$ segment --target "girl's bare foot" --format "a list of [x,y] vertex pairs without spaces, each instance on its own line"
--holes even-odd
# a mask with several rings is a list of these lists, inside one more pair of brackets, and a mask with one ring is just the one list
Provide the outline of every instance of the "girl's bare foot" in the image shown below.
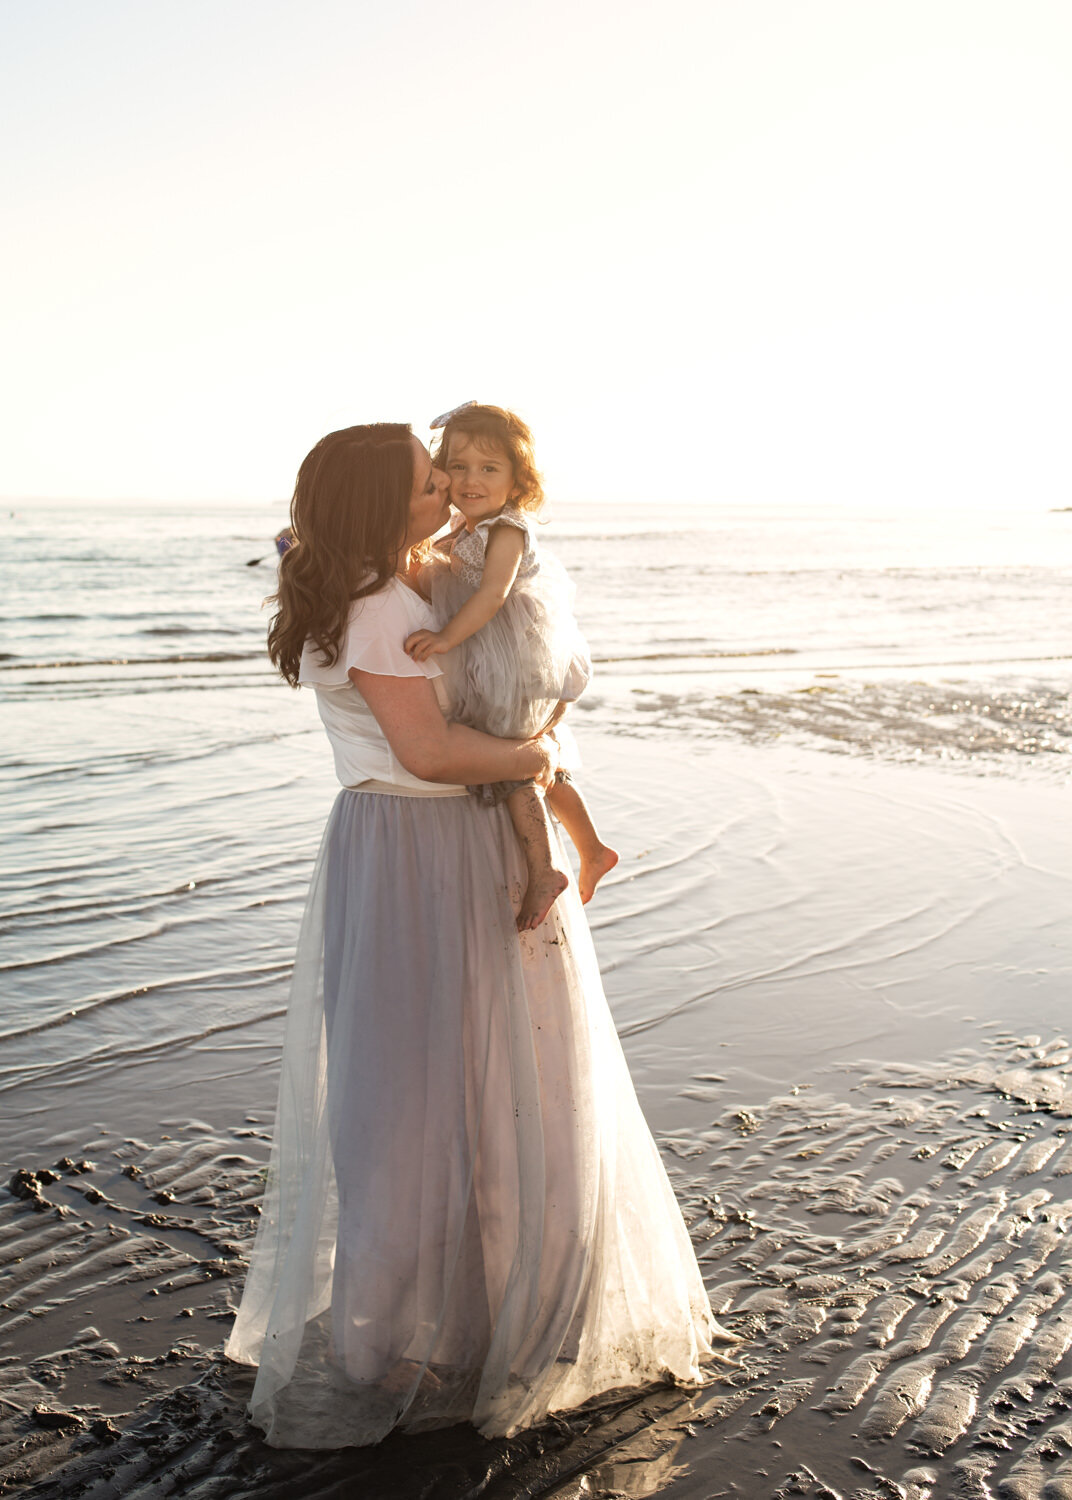
[[609,846],[600,843],[589,857],[581,856],[578,883],[582,903],[587,904],[591,899],[600,880],[615,867],[619,860],[619,854]]
[[536,871],[530,878],[517,919],[518,931],[531,931],[538,927],[546,918],[554,902],[568,886],[568,877],[562,872],[552,867]]
[[415,1389],[419,1377],[421,1385],[427,1390],[433,1390],[439,1387],[441,1383],[438,1377],[428,1367],[411,1360],[401,1359],[396,1362],[378,1383],[383,1391],[392,1396],[403,1397]]

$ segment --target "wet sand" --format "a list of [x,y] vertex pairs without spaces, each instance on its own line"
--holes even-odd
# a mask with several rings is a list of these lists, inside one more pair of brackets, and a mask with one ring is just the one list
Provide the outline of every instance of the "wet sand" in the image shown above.
[[229,1033],[227,1080],[211,1077],[202,1045],[126,1058],[122,1067],[7,1088],[9,1191],[0,1195],[0,1492],[24,1495],[449,1497],[720,1496],[1044,1497],[1072,1496],[1072,1194],[1072,1049],[1063,1038],[1072,976],[1067,793],[1053,785],[852,761],[792,749],[719,745],[703,750],[597,735],[587,741],[590,788],[623,861],[591,909],[609,995],[648,1118],[663,1148],[720,1318],[747,1338],[736,1363],[703,1390],[630,1392],[510,1441],[486,1443],[464,1428],[337,1454],[272,1453],[242,1420],[251,1377],[218,1356],[255,1221],[272,1111],[278,1021],[249,1022]]

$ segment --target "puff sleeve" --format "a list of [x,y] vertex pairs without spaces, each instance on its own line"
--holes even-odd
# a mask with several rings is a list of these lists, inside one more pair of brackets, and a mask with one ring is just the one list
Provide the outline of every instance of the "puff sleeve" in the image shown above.
[[352,668],[384,676],[437,678],[443,674],[433,659],[419,664],[406,654],[403,643],[415,630],[435,628],[431,612],[422,598],[399,581],[393,580],[380,592],[355,601],[341,642],[337,662],[324,666],[322,655],[313,642],[307,642],[303,651],[299,680],[304,686],[343,687],[349,685],[348,672]]

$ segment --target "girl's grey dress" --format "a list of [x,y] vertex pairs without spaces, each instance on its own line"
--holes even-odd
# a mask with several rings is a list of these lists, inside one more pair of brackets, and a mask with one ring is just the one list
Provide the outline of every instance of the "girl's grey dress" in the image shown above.
[[559,701],[575,701],[587,685],[591,670],[589,651],[573,614],[573,587],[560,563],[538,546],[532,517],[509,506],[497,515],[478,523],[471,532],[461,525],[448,537],[446,558],[427,572],[433,614],[440,629],[481,585],[487,545],[495,527],[504,525],[523,533],[524,549],[514,584],[501,608],[485,626],[439,659],[448,681],[454,719],[504,738],[527,738],[541,730]]
[[327,669],[307,647],[301,679],[315,690],[342,784],[317,859],[297,950],[287,1019],[276,1129],[262,1218],[228,1355],[258,1368],[250,1416],[276,1447],[324,1448],[375,1443],[396,1427],[413,1430],[470,1421],[487,1435],[508,1434],[607,1389],[664,1379],[695,1380],[715,1327],[687,1233],[636,1099],[607,1006],[584,914],[572,885],[536,933],[518,935],[514,922],[524,871],[507,812],[479,807],[463,788],[421,783],[400,766],[346,669],[431,679],[443,703],[443,679],[435,662],[416,664],[402,650],[406,635],[433,622],[427,605],[398,579],[355,605],[337,664]]

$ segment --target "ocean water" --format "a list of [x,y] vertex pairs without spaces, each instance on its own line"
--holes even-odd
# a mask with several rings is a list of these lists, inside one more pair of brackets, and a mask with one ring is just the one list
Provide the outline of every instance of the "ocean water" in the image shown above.
[[[1072,576],[1072,513],[886,513],[638,505],[562,508],[543,533],[577,581],[578,611],[605,676],[652,675],[787,668],[913,669],[1035,667],[1063,671],[1072,654],[1067,592]],[[156,682],[264,671],[262,598],[272,587],[272,534],[286,519],[281,506],[41,506],[0,520],[5,588],[0,607],[0,658],[8,675],[4,694],[26,687],[56,692],[116,683],[124,692],[135,676]],[[31,666],[40,674],[27,682],[22,673]]]
[[[286,517],[280,506],[113,506],[19,510],[0,522],[4,585],[0,601],[0,849],[0,1104],[9,1156],[28,1142],[76,1146],[80,1131],[112,1110],[154,1119],[189,1116],[191,1076],[201,1105],[270,1101],[290,959],[308,873],[335,784],[313,702],[275,680],[264,658],[265,598],[274,583],[273,535]],[[786,744],[867,761],[921,762],[961,776],[1066,784],[1072,735],[1068,695],[1072,516],[861,515],[652,506],[616,510],[576,507],[550,521],[545,534],[578,585],[578,611],[598,665],[594,685],[574,714],[579,735],[736,745],[765,807],[764,754]],[[592,907],[608,976],[634,974],[662,910],[673,906],[676,851],[650,819],[660,800],[629,790],[637,846]],[[674,840],[711,861],[715,833],[679,815]],[[611,998],[625,1018],[648,1013],[625,992]],[[644,858],[653,873],[639,902],[634,881]],[[799,903],[799,889],[787,884],[780,898],[787,914]],[[718,954],[705,956],[717,984]],[[747,897],[762,910],[762,888]]]

